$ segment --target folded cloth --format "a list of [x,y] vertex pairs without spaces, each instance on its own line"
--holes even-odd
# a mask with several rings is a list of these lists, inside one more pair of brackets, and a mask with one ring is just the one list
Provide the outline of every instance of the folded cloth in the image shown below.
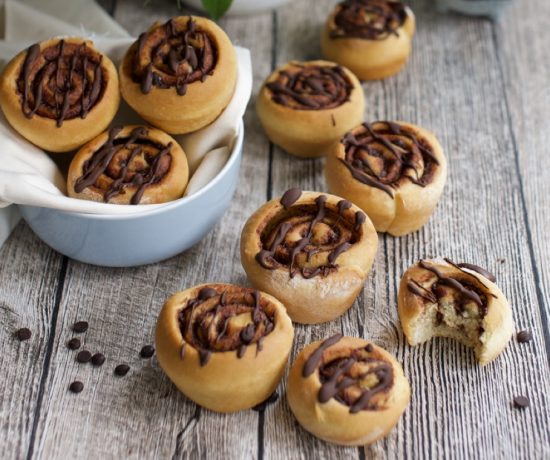
[[[0,151],[0,248],[19,219],[18,213],[11,204],[19,204],[53,208],[74,212],[101,214],[126,214],[141,213],[167,204],[130,206],[100,203],[70,198],[65,195],[65,180],[50,157],[40,149],[27,141],[12,129],[2,114],[0,118],[0,140],[2,147]],[[21,2],[6,0],[4,6],[4,22],[5,39],[0,41],[0,60],[4,64],[16,54],[33,43],[55,36],[81,36],[93,40],[98,49],[107,54],[116,63],[120,62],[129,45],[135,40],[94,2],[87,0],[51,0],[47,2],[36,0],[25,0]],[[226,163],[237,132],[237,128],[246,108],[252,89],[252,69],[249,49],[236,47],[238,66],[238,78],[234,96],[225,111],[210,125],[192,134],[177,137],[188,157],[191,172],[190,187],[186,192],[186,196],[196,193],[216,176]],[[142,122],[137,115],[124,102],[113,124]]]

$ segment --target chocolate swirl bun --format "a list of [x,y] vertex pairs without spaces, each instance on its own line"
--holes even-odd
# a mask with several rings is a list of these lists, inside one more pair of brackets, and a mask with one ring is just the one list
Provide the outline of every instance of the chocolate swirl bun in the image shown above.
[[172,201],[182,196],[188,181],[188,168],[186,156],[181,148],[173,138],[159,130],[142,126],[126,126],[119,128],[114,128],[102,134],[80,149],[72,160],[68,175],[68,193],[70,197],[117,204],[152,204]]
[[296,64],[294,68],[280,71],[275,80],[266,83],[266,87],[271,91],[273,101],[296,110],[321,110],[337,107],[349,101],[353,85],[341,66],[328,66]]
[[511,309],[504,295],[495,284],[496,278],[486,270],[472,264],[456,263],[446,259],[421,260],[406,271],[401,281],[399,293],[399,313],[404,332],[411,345],[416,345],[436,336],[454,338],[468,346],[474,348],[477,359],[483,365],[493,360],[501,353],[512,336],[513,324]]
[[364,283],[374,259],[377,247],[378,238],[373,226],[365,214],[350,202],[335,196],[291,189],[280,199],[270,201],[260,208],[246,223],[241,238],[241,262],[253,285],[262,290],[278,297],[284,304],[293,321],[304,323],[318,323],[332,320],[347,310],[356,298]]
[[144,118],[152,124],[170,133],[182,134],[200,129],[213,121],[227,105],[232,96],[236,82],[237,72],[236,55],[229,38],[217,25],[208,19],[188,16],[172,18],[164,24],[155,24],[147,31],[141,34],[138,39],[127,52],[120,69],[122,94],[125,100]]
[[47,150],[58,152],[71,150],[83,144],[103,131],[113,119],[119,104],[118,78],[114,66],[110,60],[94,48],[92,42],[76,38],[50,40],[32,45],[13,59],[6,68],[1,78],[0,91],[2,109],[11,125],[30,141]]
[[270,140],[290,153],[304,157],[312,157],[324,155],[328,151],[328,147],[335,142],[349,129],[362,120],[364,108],[364,95],[361,87],[355,76],[345,68],[330,62],[322,61],[301,62],[291,61],[274,72],[266,81],[258,96],[257,109],[258,115]]
[[255,290],[228,284],[209,284],[194,287],[173,295],[164,305],[157,324],[156,337],[157,354],[160,365],[178,388],[192,400],[209,409],[221,412],[232,412],[253,407],[267,399],[274,391],[284,372],[293,338],[293,328],[282,304],[271,296]]
[[387,435],[396,424],[404,411],[410,399],[410,387],[398,362],[386,351],[362,339],[342,336],[338,334],[323,341],[310,344],[301,351],[292,366],[289,377],[287,395],[290,407],[297,419],[304,428],[323,440],[344,445],[362,445],[369,444]]
[[440,197],[446,180],[446,161],[440,145],[433,135],[425,130],[411,124],[383,121],[364,123],[346,134],[333,148],[327,158],[325,174],[329,190],[355,202],[369,215],[378,231],[386,231],[394,235],[402,235],[417,230],[428,220]]
[[348,67],[362,80],[369,80],[385,78],[399,71],[409,57],[415,26],[415,19],[411,10],[401,2],[390,0],[347,0],[339,3],[329,17],[322,35],[321,44],[323,53],[327,58]]

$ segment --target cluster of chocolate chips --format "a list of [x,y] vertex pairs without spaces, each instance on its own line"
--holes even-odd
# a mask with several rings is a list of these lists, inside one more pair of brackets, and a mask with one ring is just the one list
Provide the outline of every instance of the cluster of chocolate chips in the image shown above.
[[[78,352],[76,356],[76,361],[83,364],[90,362],[94,366],[99,367],[103,365],[106,360],[105,355],[99,352],[93,354],[89,351],[84,349]],[[89,326],[86,321],[77,321],[72,328],[73,332],[80,334],[87,332]],[[126,375],[130,371],[130,366],[124,363],[116,366],[114,370],[114,375],[121,377]],[[140,356],[143,358],[151,358],[154,353],[154,347],[150,345],[146,345],[141,349]],[[80,349],[81,345],[81,340],[76,337],[72,337],[67,343],[68,348],[73,351]],[[80,393],[84,388],[84,384],[80,381],[74,381],[69,386],[69,390],[74,393]]]

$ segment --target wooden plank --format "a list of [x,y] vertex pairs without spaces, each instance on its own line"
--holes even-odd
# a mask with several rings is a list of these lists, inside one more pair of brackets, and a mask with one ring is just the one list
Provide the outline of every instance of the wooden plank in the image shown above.
[[[450,178],[441,203],[429,224],[416,234],[400,239],[384,236],[372,274],[356,306],[339,322],[346,333],[371,339],[388,349],[403,363],[413,389],[412,403],[398,427],[386,440],[364,450],[368,458],[391,457],[431,458],[444,456],[453,458],[517,456],[523,458],[541,458],[548,448],[548,374],[541,321],[536,309],[537,301],[527,242],[528,229],[523,221],[520,192],[502,88],[491,24],[485,20],[435,14],[429,1],[415,1],[412,5],[419,22],[414,54],[407,69],[398,76],[382,82],[365,84],[367,99],[367,119],[399,119],[412,121],[433,130],[441,140],[450,160]],[[406,346],[396,311],[397,286],[402,272],[420,257],[439,254],[484,265],[496,272],[500,284],[512,303],[517,324],[532,329],[536,337],[534,345],[519,345],[514,342],[497,362],[483,369],[476,365],[471,351],[451,341],[437,340],[416,348]],[[318,56],[318,31],[333,1],[294,2],[278,15],[276,61],[279,65],[290,59],[309,59]],[[353,455],[349,450],[332,448],[316,441],[302,430],[293,428],[292,422],[281,428],[281,421],[291,416],[285,403],[266,413],[265,457],[282,459],[289,450],[302,458],[341,458]],[[322,161],[298,161],[275,148],[273,158],[273,194],[277,195],[292,185],[323,190]],[[295,348],[332,332],[336,322],[325,326],[298,328]],[[534,406],[521,414],[511,407],[512,396],[524,393],[530,395]]]
[[[49,248],[36,237],[25,223],[20,223],[0,250],[0,346],[2,350],[0,357],[0,395],[0,419],[2,420],[0,432],[0,451],[3,459],[17,459],[26,457],[34,435],[34,422],[40,402],[42,388],[47,374],[47,368],[51,358],[51,348],[50,339],[52,332],[51,324],[57,310],[56,288],[62,272],[62,257]],[[32,333],[30,340],[21,343],[13,334],[21,327],[28,327]]]
[[548,121],[550,117],[550,94],[548,87],[550,80],[550,51],[547,45],[550,40],[550,30],[547,19],[550,12],[550,3],[529,0],[515,5],[495,26],[495,45],[499,50],[499,63],[503,72],[506,102],[508,107],[516,157],[522,188],[522,200],[526,212],[524,218],[528,224],[529,231],[527,235],[529,244],[531,258],[534,265],[537,298],[541,311],[542,322],[545,329],[546,354],[550,355],[550,271],[547,266],[550,255],[550,240],[546,232],[550,224],[550,214],[549,209],[550,183],[546,172],[550,170],[550,157],[547,152],[550,141],[550,133],[548,129]]
[[[268,144],[258,131],[255,116],[247,116],[245,122],[247,133],[239,187],[232,205],[221,222],[204,241],[182,255],[160,264],[132,269],[106,269],[70,262],[68,269],[68,281],[63,294],[50,376],[46,384],[42,415],[38,424],[36,454],[47,458],[73,457],[190,458],[209,456],[220,458],[250,458],[257,454],[258,413],[247,411],[232,416],[222,415],[199,409],[178,392],[162,373],[154,358],[149,364],[137,357],[141,346],[151,342],[157,315],[165,299],[173,292],[204,281],[246,282],[239,260],[239,237],[242,224],[252,211],[264,201],[267,184]],[[256,17],[252,23],[247,18],[226,20],[222,23],[235,42],[251,48],[255,59],[255,70],[263,74],[262,56],[268,56],[271,45],[271,18],[270,14]],[[115,18],[133,34],[141,32],[155,20],[162,20],[179,13],[174,2],[156,2],[137,7],[134,1],[118,1]],[[105,365],[99,369],[77,364],[64,345],[70,334],[71,324],[79,318],[91,322],[84,341],[86,349],[103,352],[108,357]],[[127,377],[118,379],[113,376],[113,367],[120,362],[128,362],[133,368]],[[66,390],[69,383],[78,377],[86,387],[80,395],[73,395]]]

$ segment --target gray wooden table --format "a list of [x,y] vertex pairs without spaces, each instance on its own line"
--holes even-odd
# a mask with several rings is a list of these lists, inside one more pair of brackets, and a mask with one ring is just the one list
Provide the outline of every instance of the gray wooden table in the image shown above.
[[[408,120],[435,131],[450,161],[450,176],[442,199],[431,221],[419,232],[401,239],[381,235],[379,252],[365,289],[352,309],[340,319],[325,325],[297,326],[293,357],[304,344],[337,332],[369,338],[397,355],[412,385],[412,401],[400,423],[388,438],[364,449],[336,447],[317,440],[296,424],[283,397],[263,412],[246,411],[228,416],[202,410],[177,392],[154,360],[142,361],[137,354],[143,344],[151,343],[157,314],[168,294],[203,281],[247,282],[239,261],[239,234],[244,221],[264,201],[296,185],[304,189],[325,190],[321,160],[298,161],[268,143],[257,121],[253,100],[245,117],[246,137],[240,183],[232,205],[222,222],[196,247],[163,263],[132,269],[106,269],[81,264],[61,256],[42,243],[23,222],[0,251],[0,458],[271,458],[428,458],[550,458],[550,308],[550,239],[547,232],[550,225],[550,2],[543,0],[519,0],[499,22],[436,13],[428,0],[411,1],[419,22],[412,58],[405,71],[386,81],[364,84],[367,98],[366,119]],[[517,328],[532,330],[535,339],[529,345],[512,342],[497,362],[480,369],[470,350],[450,340],[435,340],[414,349],[406,345],[397,317],[396,300],[398,281],[408,265],[426,255],[446,255],[456,260],[474,262],[496,272],[498,283],[511,301]],[[292,58],[307,59],[319,57],[319,29],[334,0],[298,0],[275,13],[220,21],[235,43],[251,48],[254,63],[255,91],[274,67]],[[100,2],[133,34],[138,34],[154,20],[179,14],[174,1],[110,0]],[[102,369],[78,364],[66,346],[74,320],[87,319],[91,328],[83,338],[86,349],[104,352],[108,358]],[[511,406],[514,395],[529,395],[532,407],[521,411]],[[31,341],[19,343],[12,332],[23,325],[34,331]],[[120,361],[133,366],[127,378],[114,378],[112,371]],[[68,384],[78,377],[86,386],[80,395],[69,393]],[[284,380],[278,392],[286,392]]]

